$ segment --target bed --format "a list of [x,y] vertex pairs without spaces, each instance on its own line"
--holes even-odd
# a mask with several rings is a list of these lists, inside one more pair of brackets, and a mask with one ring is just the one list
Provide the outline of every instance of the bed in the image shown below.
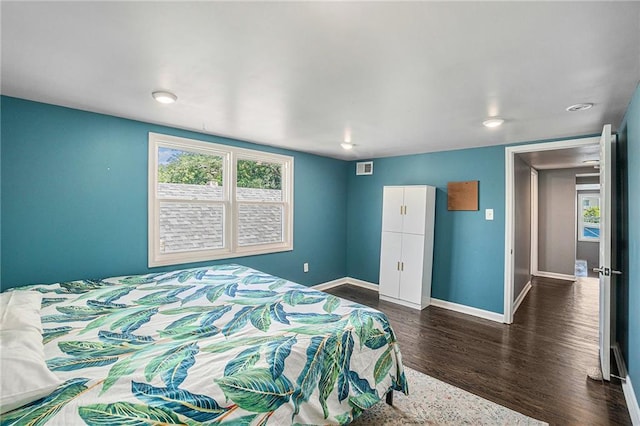
[[42,294],[41,322],[46,365],[63,382],[47,396],[2,415],[2,425],[34,424],[181,424],[192,425],[206,423],[243,425],[288,424],[347,424],[395,390],[409,393],[398,344],[386,316],[379,311],[239,265],[219,265],[210,267],[96,280],[86,280],[20,288]]

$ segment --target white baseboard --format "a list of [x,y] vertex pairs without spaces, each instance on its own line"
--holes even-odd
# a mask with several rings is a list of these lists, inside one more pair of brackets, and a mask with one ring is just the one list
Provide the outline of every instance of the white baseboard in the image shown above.
[[622,384],[623,391],[633,426],[640,426],[640,407],[632,385],[630,377],[627,375],[625,380]]
[[503,323],[504,319],[504,315],[493,312],[455,303],[433,298],[431,298],[431,305],[451,310],[470,315],[501,323]]
[[347,283],[353,285],[357,286],[378,292],[379,290],[379,285],[377,284],[362,280],[356,279],[357,278],[346,277],[345,279]]
[[532,287],[531,280],[529,280],[520,293],[514,303],[513,310],[513,311],[514,316],[516,312],[520,305],[523,301]]
[[324,290],[346,284],[354,285],[360,287],[375,291],[377,292],[379,288],[377,284],[349,277],[345,277],[312,286],[315,290]]
[[312,288],[316,290],[320,290],[321,291],[335,287],[345,284],[347,284],[346,278],[340,278],[327,282],[318,284],[311,287]]
[[556,279],[563,280],[575,281],[577,279],[575,275],[562,274],[550,272],[541,271],[537,271],[535,275],[539,277]]
[[[431,305],[482,318],[502,323],[504,319],[503,315],[497,313],[450,302],[438,299],[431,298]],[[312,286],[313,289],[319,290],[323,290],[342,285],[347,284],[353,285],[378,292],[379,288],[377,284],[349,277],[345,277]],[[407,304],[404,306],[415,307],[419,305]]]
[[619,345],[616,342],[613,346],[613,350],[619,373],[626,379],[622,383],[623,391],[633,426],[640,426],[640,407],[629,376],[626,367]]

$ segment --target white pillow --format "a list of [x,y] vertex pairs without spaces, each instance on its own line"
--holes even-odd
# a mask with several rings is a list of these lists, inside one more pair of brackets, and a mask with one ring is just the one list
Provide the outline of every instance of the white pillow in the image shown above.
[[33,327],[42,334],[42,329],[40,313],[42,296],[39,292],[33,291],[23,291],[17,290],[4,293],[0,293],[0,330],[21,330],[26,328]]
[[40,293],[24,291],[12,291],[12,292],[0,294],[0,414],[4,413],[48,395],[63,382],[57,376],[48,369],[45,360],[41,331],[40,308],[42,297]]

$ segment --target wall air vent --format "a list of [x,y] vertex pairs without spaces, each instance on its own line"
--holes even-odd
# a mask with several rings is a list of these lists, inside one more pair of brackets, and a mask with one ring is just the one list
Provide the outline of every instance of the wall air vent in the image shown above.
[[356,165],[356,175],[372,175],[373,173],[373,161],[368,161],[366,162],[358,162]]

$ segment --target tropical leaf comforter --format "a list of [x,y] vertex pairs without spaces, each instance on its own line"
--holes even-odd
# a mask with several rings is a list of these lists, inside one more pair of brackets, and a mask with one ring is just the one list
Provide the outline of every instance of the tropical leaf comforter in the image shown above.
[[42,320],[47,364],[65,383],[47,397],[3,415],[2,425],[24,424],[97,425],[128,424],[232,424],[237,425],[346,424],[377,402],[390,390],[408,391],[397,341],[385,315],[376,310],[238,265],[223,265],[204,268],[98,280],[88,280],[29,287],[43,294]]

